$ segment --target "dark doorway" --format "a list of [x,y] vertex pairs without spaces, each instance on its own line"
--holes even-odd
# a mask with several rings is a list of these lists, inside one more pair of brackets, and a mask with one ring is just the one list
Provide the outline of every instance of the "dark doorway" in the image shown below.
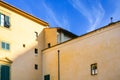
[[44,80],[50,80],[50,75],[45,75],[44,78]]
[[10,80],[10,66],[4,65],[0,65],[0,80]]

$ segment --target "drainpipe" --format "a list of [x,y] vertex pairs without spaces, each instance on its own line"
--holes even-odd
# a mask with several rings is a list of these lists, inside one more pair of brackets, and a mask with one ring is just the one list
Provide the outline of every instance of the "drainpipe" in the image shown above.
[[60,50],[58,50],[58,80],[60,80]]

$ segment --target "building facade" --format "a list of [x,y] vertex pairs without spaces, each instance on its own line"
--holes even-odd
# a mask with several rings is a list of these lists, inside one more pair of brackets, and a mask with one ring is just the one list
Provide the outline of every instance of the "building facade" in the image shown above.
[[119,64],[120,56],[120,22],[115,22],[117,23],[111,23],[111,24],[99,29],[86,34],[79,37],[63,43],[59,45],[54,46],[48,49],[43,50],[43,63],[44,61],[43,68],[43,73],[45,78],[50,78],[50,80],[119,80],[120,78],[120,71],[119,73],[120,67],[120,62]]
[[0,80],[41,80],[41,75],[42,77],[41,70],[42,72],[41,65],[41,50],[44,49],[43,29],[48,27],[48,23],[47,23],[32,16],[10,5],[1,1],[0,2],[0,46],[0,69],[1,71],[0,76]]
[[61,43],[75,38],[78,37],[78,36],[68,31],[58,27],[54,28],[45,28],[44,30],[45,44],[45,48],[50,48],[50,47]]
[[78,37],[78,36],[70,32],[58,27],[54,28],[50,28],[48,23],[45,22],[37,18],[6,3],[2,1],[0,1],[0,80],[119,80],[120,78],[120,62],[119,64],[120,56],[120,50],[119,52],[120,46],[120,22],[118,22],[112,23],[106,26]]

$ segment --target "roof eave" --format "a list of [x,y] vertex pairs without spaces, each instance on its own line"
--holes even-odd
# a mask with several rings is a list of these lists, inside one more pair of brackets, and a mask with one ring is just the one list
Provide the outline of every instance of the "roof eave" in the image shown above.
[[33,16],[21,10],[16,8],[16,7],[10,5],[2,1],[0,1],[0,5],[6,8],[19,14],[25,17],[38,23],[44,26],[47,26],[48,28],[49,24],[48,23],[42,20],[40,20],[40,19]]

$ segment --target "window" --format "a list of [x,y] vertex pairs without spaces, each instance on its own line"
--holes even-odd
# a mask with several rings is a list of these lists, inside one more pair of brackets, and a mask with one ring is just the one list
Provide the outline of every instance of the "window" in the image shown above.
[[23,44],[24,49],[25,48],[25,44]]
[[50,80],[50,75],[45,75],[44,78],[44,80]]
[[35,48],[34,52],[35,50],[35,54],[38,54],[38,49]]
[[91,64],[91,75],[97,75],[97,63],[93,64]]
[[10,66],[4,65],[0,65],[0,80],[10,80]]
[[2,26],[8,28],[10,27],[10,20],[9,16],[3,15],[5,14],[0,13],[0,26]]
[[48,42],[48,48],[52,47],[51,46],[50,42],[49,44]]
[[10,44],[5,42],[1,42],[1,45],[2,49],[6,50],[10,50]]
[[36,63],[34,67],[36,70],[38,69],[38,65]]
[[38,35],[38,32],[35,31],[36,37],[37,39]]

